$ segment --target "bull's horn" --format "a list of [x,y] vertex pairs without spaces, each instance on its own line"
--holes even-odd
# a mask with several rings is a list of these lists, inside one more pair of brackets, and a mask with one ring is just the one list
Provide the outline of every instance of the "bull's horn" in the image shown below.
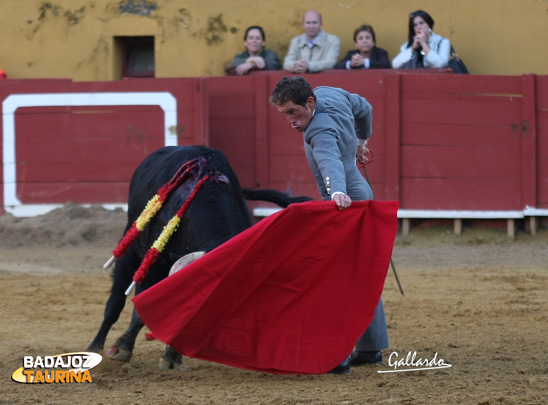
[[175,262],[172,266],[170,270],[169,275],[170,276],[183,268],[194,261],[202,257],[206,252],[204,251],[198,251],[196,252],[190,253],[182,257]]

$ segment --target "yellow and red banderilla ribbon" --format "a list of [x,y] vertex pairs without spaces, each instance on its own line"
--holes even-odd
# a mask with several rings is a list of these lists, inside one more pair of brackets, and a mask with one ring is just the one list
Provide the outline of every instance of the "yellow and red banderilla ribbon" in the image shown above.
[[[202,157],[199,157],[183,164],[168,183],[164,184],[153,198],[150,199],[142,212],[122,238],[113,252],[113,256],[105,263],[104,268],[108,268],[113,264],[115,260],[123,256],[127,250],[161,208],[163,204],[171,193],[194,172],[200,168],[206,160]],[[205,181],[210,177],[206,175],[196,183],[191,193],[185,201],[177,213],[166,225],[158,238],[149,250],[139,268],[134,275],[132,283],[125,294],[129,295],[137,283],[141,283],[145,278],[151,265],[154,263],[178,227],[182,218],[188,207]]]
[[186,162],[181,166],[168,183],[164,184],[153,198],[149,200],[145,208],[137,219],[121,240],[113,252],[113,256],[105,263],[104,268],[108,268],[113,264],[115,260],[121,257],[126,252],[129,247],[140,234],[159,210],[171,192],[187,179],[188,175],[197,168],[200,158]]
[[190,204],[203,184],[209,177],[208,174],[197,182],[192,191],[182,206],[173,218],[166,225],[160,235],[146,254],[139,268],[134,274],[132,283],[126,291],[126,295],[129,295],[137,283],[141,283],[145,279],[149,269],[154,263],[169,241],[172,235],[177,229],[181,220],[188,208]]

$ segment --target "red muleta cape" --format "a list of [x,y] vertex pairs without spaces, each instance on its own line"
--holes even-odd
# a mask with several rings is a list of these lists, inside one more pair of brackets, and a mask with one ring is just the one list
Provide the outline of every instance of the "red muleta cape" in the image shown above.
[[169,277],[135,297],[133,301],[139,314],[154,336],[186,356],[256,371],[284,374],[321,374],[331,370],[350,354],[355,343],[371,322],[382,292],[397,230],[397,202],[369,201],[353,202],[350,208],[340,211],[332,201],[314,201],[292,205],[263,220]]

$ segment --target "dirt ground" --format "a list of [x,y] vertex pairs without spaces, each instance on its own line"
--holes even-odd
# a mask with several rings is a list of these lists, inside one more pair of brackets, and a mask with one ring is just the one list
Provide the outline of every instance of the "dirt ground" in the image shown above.
[[[465,228],[462,236],[453,235],[451,227],[438,226],[412,229],[410,237],[397,236],[393,260],[406,294],[400,295],[393,274],[389,272],[383,296],[388,320],[391,347],[383,352],[384,365],[353,368],[349,375],[308,375],[286,376],[253,372],[184,357],[184,371],[160,371],[157,366],[164,347],[160,341],[146,341],[141,332],[131,363],[120,363],[105,358],[99,367],[91,371],[92,384],[22,384],[11,381],[11,374],[21,366],[23,356],[46,356],[85,350],[98,330],[110,286],[110,272],[102,269],[123,230],[125,219],[124,212],[68,205],[41,217],[18,219],[5,214],[0,219],[0,404],[307,404],[548,404],[548,228],[541,229],[536,237],[520,231],[513,241],[503,231],[481,228]],[[409,372],[377,373],[389,370],[388,357],[396,351],[400,359],[413,352],[423,359],[443,358],[450,368]],[[109,346],[127,327],[132,306],[129,301],[121,318],[106,339]]]

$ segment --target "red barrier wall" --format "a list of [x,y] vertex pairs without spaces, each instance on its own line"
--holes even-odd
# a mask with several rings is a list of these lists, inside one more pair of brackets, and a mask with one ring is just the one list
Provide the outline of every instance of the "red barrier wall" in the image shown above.
[[[289,189],[293,192],[320,197],[313,177],[307,164],[304,154],[302,135],[289,127],[285,120],[267,100],[272,89],[283,75],[282,71],[248,77],[229,77],[208,79],[207,88],[207,96],[209,101],[210,145],[224,151],[232,162],[240,179],[245,187],[265,187],[283,190]],[[384,199],[384,168],[380,169],[384,164],[385,145],[387,141],[386,130],[386,87],[384,71],[372,72],[361,77],[359,81],[354,81],[355,76],[335,71],[318,75],[306,75],[312,86],[327,85],[350,88],[355,92],[365,95],[374,107],[374,135],[369,145],[374,151],[376,162],[368,169],[371,173],[371,180],[378,191],[377,199]],[[380,170],[372,169],[375,164]]]
[[[244,187],[267,187],[320,197],[304,156],[302,138],[268,102],[268,95],[284,72],[270,72],[244,77],[224,77],[77,83],[64,80],[9,80],[0,82],[0,98],[3,102],[1,185],[0,206],[14,204],[125,203],[131,173],[146,155],[167,143],[209,145],[225,152]],[[407,73],[380,70],[365,72],[330,71],[306,76],[313,86],[326,85],[342,87],[365,96],[373,106],[374,128],[370,143],[375,159],[367,168],[376,199],[399,200],[402,209],[447,210],[522,210],[527,206],[548,209],[548,76],[470,76],[435,73]],[[83,104],[64,102],[63,95],[83,94]],[[22,95],[43,95],[34,103]],[[116,105],[116,97],[121,97],[122,103]]]
[[400,179],[402,208],[460,210],[518,210],[523,208],[525,196],[522,191],[524,147],[522,78],[516,77],[444,76],[446,77],[401,76],[401,86]]
[[[442,210],[522,210],[525,206],[545,208],[548,176],[546,149],[548,134],[546,111],[540,100],[546,99],[546,78],[529,75],[521,77],[470,76],[439,74],[406,74],[388,71],[333,72],[306,76],[313,86],[322,85],[340,86],[365,96],[374,107],[374,130],[370,145],[376,160],[367,166],[376,199],[399,200],[403,209]],[[216,79],[213,86],[208,86],[208,96],[224,102],[209,103],[212,133],[210,137],[211,145],[221,148],[233,160],[237,160],[242,172],[247,173],[244,183],[248,188],[257,185],[281,189],[289,187],[295,192],[318,196],[315,184],[304,158],[301,136],[289,127],[282,116],[264,101],[283,73],[278,72],[251,77]],[[232,100],[226,96],[227,90],[238,94]]]
[[537,192],[536,197],[536,207],[548,208],[548,76],[538,76],[536,79],[536,102],[533,107],[536,119],[536,128],[533,126],[536,130],[537,148],[536,188]]
[[[114,82],[75,83],[63,80],[6,80],[0,86],[0,98],[3,102],[2,127],[2,163],[0,170],[3,192],[0,198],[0,206],[9,205],[15,199],[22,204],[63,204],[69,201],[77,203],[126,203],[129,180],[134,169],[149,153],[163,146],[167,142],[179,144],[206,143],[205,107],[201,79],[181,79],[177,80],[153,80]],[[168,117],[174,117],[175,126],[166,121]]]

